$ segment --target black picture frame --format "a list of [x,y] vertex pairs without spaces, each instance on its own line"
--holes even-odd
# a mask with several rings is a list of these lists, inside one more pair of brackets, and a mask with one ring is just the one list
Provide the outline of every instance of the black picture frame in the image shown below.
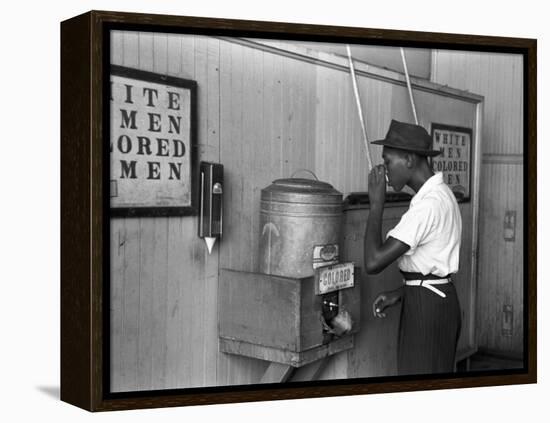
[[[124,207],[115,207],[111,206],[110,211],[111,216],[116,217],[139,217],[182,216],[197,215],[198,193],[197,183],[198,177],[198,166],[196,162],[197,136],[196,130],[197,96],[197,86],[196,81],[130,68],[111,64],[109,74],[113,76],[117,76],[174,87],[190,91],[190,98],[189,147],[188,151],[190,166],[189,172],[190,186],[190,204],[186,206],[156,206]],[[105,130],[106,134],[111,134],[110,122],[110,118],[105,121]]]
[[[533,383],[537,381],[536,287],[536,40],[527,39],[326,26],[98,11],[92,11],[63,22],[61,26],[61,125],[61,400],[91,411],[101,411],[203,404],[213,404],[329,396]],[[106,199],[109,155],[102,143],[106,138],[109,116],[105,101],[108,86],[105,76],[109,74],[109,41],[108,32],[113,29],[250,37],[357,43],[374,42],[380,45],[392,45],[397,42],[414,48],[429,45],[435,48],[468,49],[479,51],[515,52],[524,56],[524,83],[525,195],[525,264],[524,271],[525,325],[525,367],[516,371],[479,373],[475,375],[434,377],[430,375],[345,380],[277,385],[272,384],[115,393],[110,393],[108,388],[109,354],[109,291],[105,275],[109,274],[109,218],[111,211]],[[167,216],[170,212],[148,210],[146,215]],[[140,212],[135,210],[126,214],[138,216]]]

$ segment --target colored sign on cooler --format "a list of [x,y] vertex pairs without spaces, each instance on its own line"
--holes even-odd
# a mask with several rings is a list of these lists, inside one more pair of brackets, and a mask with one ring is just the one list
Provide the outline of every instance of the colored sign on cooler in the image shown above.
[[346,288],[350,288],[354,286],[354,263],[350,262],[351,263],[344,263],[325,267],[317,269],[315,273],[315,290],[317,295],[320,295]]

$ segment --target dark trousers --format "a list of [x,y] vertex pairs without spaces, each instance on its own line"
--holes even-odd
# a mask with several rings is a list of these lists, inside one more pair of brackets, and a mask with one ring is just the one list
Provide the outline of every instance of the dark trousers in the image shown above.
[[456,290],[452,283],[434,286],[446,294],[446,298],[443,298],[423,286],[404,286],[399,330],[398,353],[398,375],[445,373],[450,373],[454,371],[456,350],[461,328],[461,313]]

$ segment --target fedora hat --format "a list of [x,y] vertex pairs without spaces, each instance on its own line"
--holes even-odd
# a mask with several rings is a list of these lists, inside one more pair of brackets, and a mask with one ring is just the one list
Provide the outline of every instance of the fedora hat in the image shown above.
[[429,156],[434,156],[439,155],[441,151],[432,149],[432,139],[426,130],[421,126],[392,120],[385,138],[381,140],[373,141],[372,144],[381,145],[397,149],[413,152],[420,155]]

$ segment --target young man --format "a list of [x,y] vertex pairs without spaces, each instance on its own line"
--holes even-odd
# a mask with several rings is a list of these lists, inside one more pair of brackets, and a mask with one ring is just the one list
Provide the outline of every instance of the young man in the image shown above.
[[[384,309],[402,302],[398,346],[398,374],[446,373],[454,370],[456,350],[461,323],[460,309],[456,292],[450,276],[458,271],[462,224],[459,208],[453,193],[443,180],[441,172],[434,174],[426,157],[439,155],[439,151],[432,150],[432,140],[426,130],[420,126],[392,120],[385,139],[372,142],[383,146],[384,165],[379,165],[372,169],[369,175],[368,188],[370,207],[365,236],[364,250],[366,271],[370,274],[378,273],[396,260],[403,277],[403,285],[398,290],[380,293],[372,304],[375,317],[384,318]],[[408,186],[415,191],[408,210],[394,228],[390,230],[383,241],[381,230],[386,188],[386,175],[389,183],[397,192]]]

